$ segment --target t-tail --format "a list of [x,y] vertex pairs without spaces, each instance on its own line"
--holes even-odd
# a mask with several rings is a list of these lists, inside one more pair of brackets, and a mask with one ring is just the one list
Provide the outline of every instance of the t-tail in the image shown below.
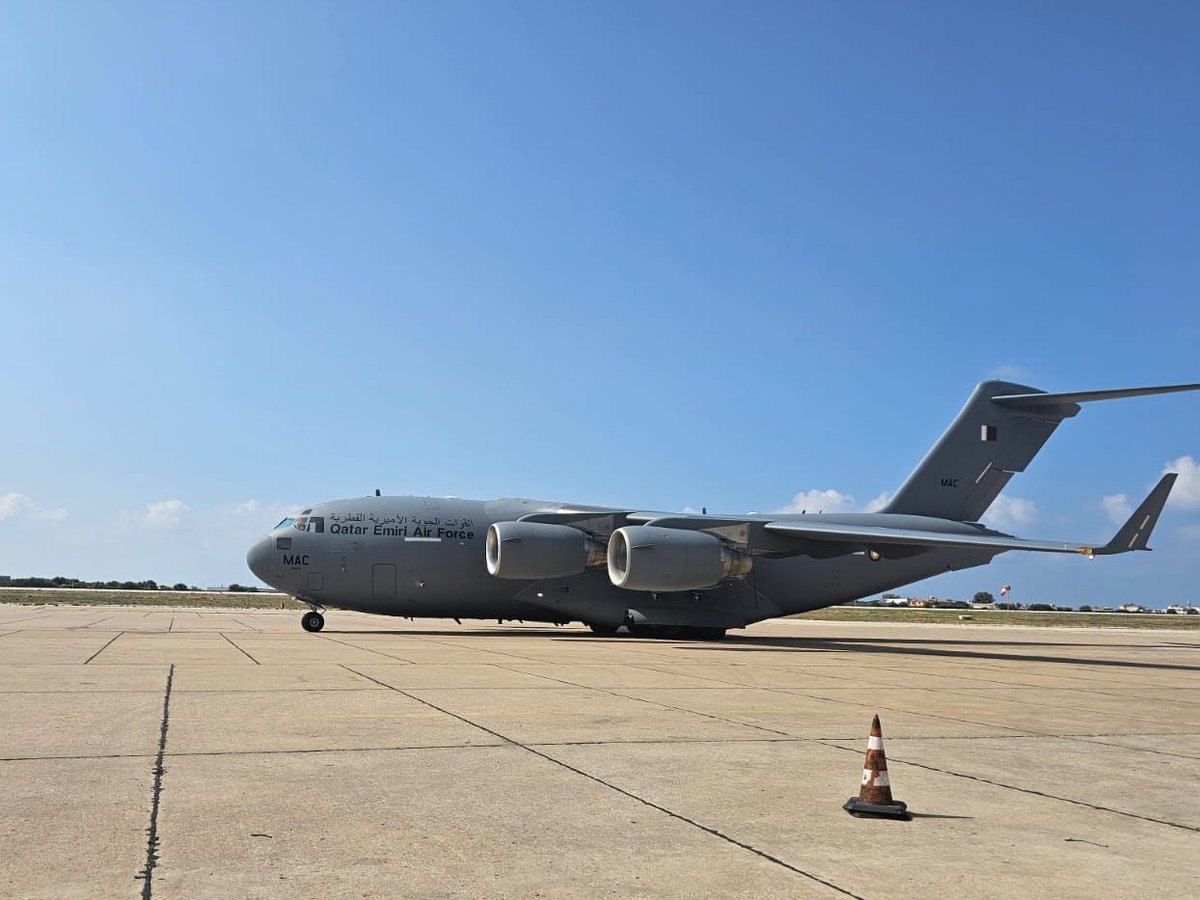
[[1063,420],[1079,414],[1081,403],[1102,400],[1200,389],[1200,384],[1188,384],[1082,392],[1050,393],[1020,384],[995,380],[980,382],[954,421],[900,488],[883,512],[929,516],[967,522],[977,522],[1015,474],[1024,470]]

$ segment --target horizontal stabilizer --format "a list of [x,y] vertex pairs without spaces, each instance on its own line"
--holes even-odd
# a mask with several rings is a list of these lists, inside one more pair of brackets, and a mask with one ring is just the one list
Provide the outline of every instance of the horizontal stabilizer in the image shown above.
[[1200,390],[1200,384],[1186,384],[1073,392],[1049,393],[1043,392],[1015,394],[1003,394],[991,397],[992,402],[1004,406],[1023,409],[1033,409],[1094,401],[1187,391]]
[[1097,554],[1109,555],[1134,550],[1146,550],[1149,537],[1163,509],[1177,477],[1177,473],[1168,473],[1163,476],[1153,490],[1139,506],[1110,542],[1105,547],[1095,550]]

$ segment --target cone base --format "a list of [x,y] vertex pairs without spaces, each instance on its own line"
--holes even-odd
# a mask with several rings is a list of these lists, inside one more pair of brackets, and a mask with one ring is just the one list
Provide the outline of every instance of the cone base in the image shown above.
[[853,816],[860,817],[889,818],[903,820],[911,820],[912,816],[904,802],[896,801],[891,804],[874,804],[863,801],[857,797],[851,797],[842,807]]

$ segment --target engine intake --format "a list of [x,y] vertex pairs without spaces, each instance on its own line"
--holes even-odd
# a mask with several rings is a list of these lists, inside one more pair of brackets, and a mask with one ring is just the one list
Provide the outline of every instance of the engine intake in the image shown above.
[[717,587],[723,580],[744,578],[751,570],[753,558],[727,545],[719,538],[707,532],[650,526],[626,526],[613,532],[608,546],[607,561],[609,577],[615,586],[631,590],[660,591],[696,590]]
[[605,548],[581,530],[567,526],[533,522],[509,521],[493,523],[489,528],[486,537],[486,559],[488,572],[493,576],[510,579],[531,580],[569,576],[582,573],[586,568],[603,565],[606,559]]

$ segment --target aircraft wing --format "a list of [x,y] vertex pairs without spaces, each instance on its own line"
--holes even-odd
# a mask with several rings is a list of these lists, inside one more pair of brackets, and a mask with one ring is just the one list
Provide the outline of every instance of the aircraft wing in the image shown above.
[[1148,549],[1147,542],[1177,477],[1176,473],[1166,473],[1115,536],[1108,543],[1035,540],[1016,537],[965,523],[937,520],[941,527],[928,529],[839,522],[806,521],[804,516],[776,522],[761,516],[717,516],[667,513],[614,509],[564,509],[524,515],[521,520],[568,525],[602,538],[624,524],[646,524],[658,527],[708,531],[752,553],[833,557],[878,548],[882,556],[901,557],[939,548],[990,549],[1000,552],[1012,550],[1079,554],[1091,557]]
[[1092,554],[1099,552],[1095,546],[1068,542],[1030,540],[1004,535],[953,533],[881,527],[772,522],[764,527],[772,533],[810,540],[867,545],[900,545],[906,547],[930,549],[943,548],[970,548]]

